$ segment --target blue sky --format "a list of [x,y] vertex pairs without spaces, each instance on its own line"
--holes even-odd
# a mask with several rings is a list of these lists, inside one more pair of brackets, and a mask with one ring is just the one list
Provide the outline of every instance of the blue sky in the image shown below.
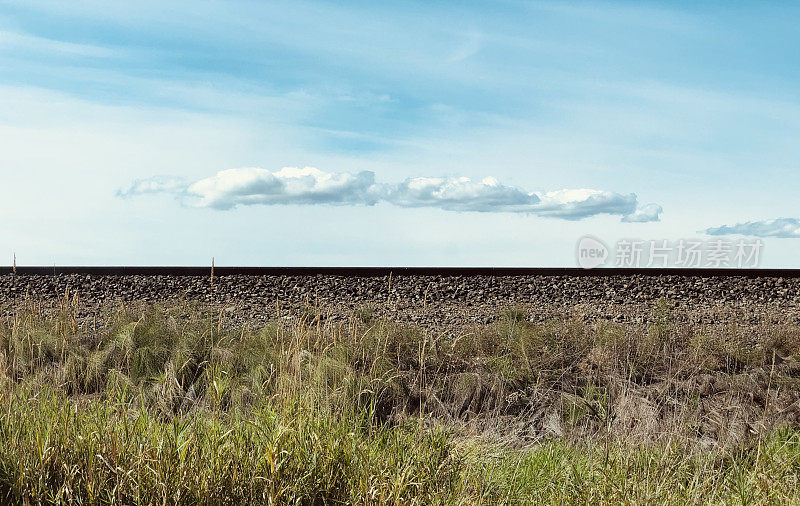
[[212,256],[227,265],[574,265],[575,243],[588,233],[611,244],[620,239],[764,238],[764,267],[799,267],[800,210],[796,196],[800,182],[800,5],[787,2],[416,2],[128,2],[130,3],[0,1],[0,254],[27,264],[206,264]]

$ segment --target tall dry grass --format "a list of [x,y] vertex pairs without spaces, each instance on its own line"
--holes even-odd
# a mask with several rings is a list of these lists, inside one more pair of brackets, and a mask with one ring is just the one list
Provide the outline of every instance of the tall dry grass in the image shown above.
[[192,305],[124,307],[97,321],[78,317],[79,297],[68,293],[52,312],[33,303],[10,314],[0,326],[0,496],[6,502],[24,504],[287,504],[642,503],[755,503],[796,501],[800,446],[797,429],[798,329],[790,326],[694,328],[674,324],[668,303],[656,305],[652,325],[589,324],[576,320],[532,324],[520,310],[508,310],[497,323],[450,336],[381,320],[366,307],[345,324],[329,323],[315,311],[306,311],[291,323],[274,323],[258,329],[227,325],[223,313]]

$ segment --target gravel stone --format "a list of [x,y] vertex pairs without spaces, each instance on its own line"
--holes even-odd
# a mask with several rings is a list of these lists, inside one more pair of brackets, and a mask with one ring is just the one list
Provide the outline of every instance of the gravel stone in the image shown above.
[[530,275],[510,276],[404,276],[352,277],[329,275],[297,276],[261,276],[239,275],[215,276],[213,285],[207,276],[17,275],[0,275],[0,302],[6,312],[30,299],[52,305],[67,295],[79,298],[83,312],[94,314],[117,304],[141,301],[157,302],[194,301],[224,308],[226,317],[243,322],[260,322],[311,308],[318,314],[337,319],[350,317],[356,309],[370,306],[378,315],[426,326],[456,327],[495,320],[501,312],[511,307],[523,308],[531,321],[543,321],[551,318],[576,317],[591,321],[646,322],[653,316],[657,300],[668,299],[674,319],[692,323],[800,323],[800,279],[777,277],[687,277],[671,275],[587,276]]

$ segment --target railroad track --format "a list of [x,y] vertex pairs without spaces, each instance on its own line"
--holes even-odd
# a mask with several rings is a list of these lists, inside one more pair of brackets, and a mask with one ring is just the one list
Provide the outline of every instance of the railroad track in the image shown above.
[[264,321],[290,314],[301,314],[310,307],[343,320],[364,307],[392,319],[448,328],[465,324],[491,322],[510,307],[523,308],[532,319],[542,320],[567,315],[593,320],[646,321],[662,299],[675,305],[675,317],[692,323],[800,323],[800,269],[747,269],[605,268],[588,270],[579,268],[343,267],[215,267],[212,279],[210,266],[30,266],[18,267],[12,276],[13,267],[0,267],[0,307],[8,308],[32,299],[48,304],[78,294],[83,309],[89,314],[122,302],[147,302],[194,301],[227,310],[230,317],[242,321]]
[[[502,277],[522,276],[531,277],[541,276],[596,277],[629,276],[724,277],[765,278],[800,278],[800,269],[673,268],[601,268],[593,269],[550,267],[542,268],[512,267],[226,267],[218,266],[213,269],[214,276],[328,276],[357,277],[416,276],[469,277],[497,276]],[[211,266],[16,266],[0,267],[0,274],[15,274],[21,276],[79,275],[101,276],[211,276]]]

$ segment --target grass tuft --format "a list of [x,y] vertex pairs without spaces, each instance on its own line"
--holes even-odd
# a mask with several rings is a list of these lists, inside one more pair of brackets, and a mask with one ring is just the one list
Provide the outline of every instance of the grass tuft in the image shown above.
[[507,310],[496,322],[453,337],[355,312],[351,321],[334,324],[317,311],[259,329],[227,328],[215,312],[185,305],[125,307],[90,325],[77,319],[78,298],[65,295],[65,303],[51,314],[33,306],[11,313],[0,325],[0,502],[14,504],[516,504],[561,503],[648,504],[797,502],[800,453],[798,386],[800,331],[789,324],[758,329],[691,327],[677,323],[671,304],[659,302],[649,325],[589,324],[579,320],[532,323],[527,315]]

